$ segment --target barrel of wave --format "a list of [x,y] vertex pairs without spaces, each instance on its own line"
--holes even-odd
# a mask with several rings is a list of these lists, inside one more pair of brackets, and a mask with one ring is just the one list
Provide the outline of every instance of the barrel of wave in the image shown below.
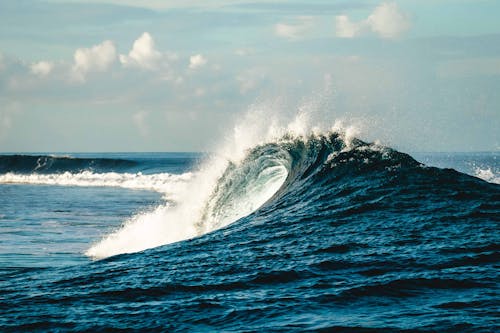
[[193,177],[182,196],[175,202],[168,202],[150,211],[135,215],[124,223],[121,227],[107,236],[87,250],[85,254],[95,259],[100,259],[119,254],[136,252],[196,237],[228,225],[253,212],[266,203],[283,185],[288,175],[289,163],[287,156],[278,153],[274,150],[258,149],[250,153],[249,157],[239,162],[216,161],[200,171]]
[[290,162],[288,154],[271,146],[265,146],[253,150],[245,160],[239,165],[230,164],[223,175],[219,180],[214,191],[207,201],[202,217],[197,225],[198,232],[201,234],[224,227],[239,219],[252,213],[268,202],[282,186],[287,178],[290,167]]

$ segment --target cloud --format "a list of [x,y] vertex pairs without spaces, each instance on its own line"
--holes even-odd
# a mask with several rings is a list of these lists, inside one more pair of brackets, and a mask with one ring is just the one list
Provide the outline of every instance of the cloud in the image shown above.
[[345,15],[340,15],[335,17],[336,36],[342,38],[351,38],[372,32],[383,38],[396,38],[405,32],[410,28],[410,21],[408,16],[400,10],[396,3],[392,3],[384,2],[375,8],[373,12],[369,15],[367,19],[357,22],[351,21],[349,17]]
[[197,97],[201,97],[205,95],[206,94],[206,90],[203,88],[197,88],[195,91],[195,96]]
[[200,54],[198,54],[190,57],[190,61],[189,66],[190,69],[195,69],[199,68],[203,66],[208,62],[206,58],[202,57],[204,56]]
[[255,52],[251,49],[247,48],[241,48],[239,49],[234,50],[234,54],[241,57],[250,55],[251,54]]
[[155,43],[153,38],[148,32],[144,32],[133,44],[133,46],[128,55],[120,55],[120,61],[124,67],[137,67],[151,70],[157,68],[162,58],[162,54],[155,47]]
[[0,51],[0,70],[1,72],[4,68],[5,69],[6,66],[4,62],[4,57],[2,53]]
[[55,65],[51,62],[45,61],[39,61],[41,62],[34,63],[30,66],[31,72],[35,75],[43,77],[48,75],[53,70],[54,66]]
[[312,18],[307,16],[297,18],[297,23],[293,24],[279,23],[275,24],[274,29],[275,35],[279,37],[290,39],[298,39],[304,35],[312,26]]
[[393,38],[397,37],[409,29],[410,25],[408,16],[400,10],[396,3],[381,3],[368,18],[367,20],[372,30],[384,38]]
[[340,15],[335,17],[336,25],[336,36],[342,38],[352,38],[359,34],[363,24],[359,23],[355,23],[349,20],[351,19],[345,15]]
[[86,75],[90,72],[105,71],[115,62],[117,54],[116,53],[116,49],[112,41],[107,40],[90,48],[80,48],[75,51],[74,58],[74,63],[72,70],[73,78],[78,81],[85,81]]

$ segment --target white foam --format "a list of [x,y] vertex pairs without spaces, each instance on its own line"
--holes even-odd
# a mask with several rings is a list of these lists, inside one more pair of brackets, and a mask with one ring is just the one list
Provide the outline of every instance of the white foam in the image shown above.
[[474,176],[475,176],[484,180],[488,182],[499,184],[500,184],[500,174],[496,173],[490,168],[482,168],[476,167],[474,171]]
[[96,173],[89,171],[85,171],[78,173],[72,173],[68,172],[57,174],[27,174],[7,173],[0,176],[0,183],[12,183],[25,184],[48,185],[71,186],[96,187],[116,187],[134,189],[150,190],[173,195],[182,190],[184,184],[190,180],[193,176],[191,172],[180,174],[174,174],[164,173],[145,175],[141,173],[117,173],[113,172],[105,173]]
[[84,253],[88,256],[97,259],[105,258],[111,256],[124,253],[131,253],[190,238],[196,235],[196,229],[194,224],[190,223],[191,215],[186,206],[172,206],[166,204],[158,207],[152,211],[139,214],[126,221],[122,227],[109,235],[94,245]]

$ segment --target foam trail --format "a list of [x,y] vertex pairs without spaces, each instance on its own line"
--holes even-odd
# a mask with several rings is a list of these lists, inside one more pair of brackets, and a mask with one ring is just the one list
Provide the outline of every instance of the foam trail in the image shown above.
[[72,173],[68,172],[55,174],[27,174],[7,173],[0,176],[0,183],[11,183],[26,184],[49,185],[72,186],[97,187],[116,187],[132,189],[150,190],[168,194],[174,194],[180,191],[184,184],[192,178],[193,174],[189,172],[180,175],[174,174],[164,173],[145,175],[141,173],[117,173],[113,172],[105,173],[96,173],[89,171],[84,171],[79,173]]

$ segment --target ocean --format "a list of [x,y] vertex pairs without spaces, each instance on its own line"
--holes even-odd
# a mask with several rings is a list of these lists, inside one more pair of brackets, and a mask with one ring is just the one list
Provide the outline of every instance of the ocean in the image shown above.
[[195,331],[204,332],[499,332],[500,202],[500,153],[405,153],[331,132],[306,136],[285,136],[241,149],[240,154],[164,153],[87,153],[1,154],[0,159],[0,332],[128,331],[151,332]]

